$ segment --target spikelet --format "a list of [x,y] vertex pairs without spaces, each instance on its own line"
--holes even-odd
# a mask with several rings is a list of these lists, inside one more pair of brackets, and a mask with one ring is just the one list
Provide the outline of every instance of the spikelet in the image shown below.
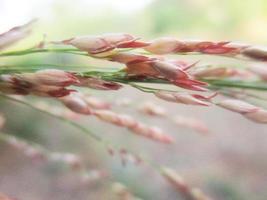
[[120,97],[119,99],[115,100],[115,105],[120,106],[124,106],[122,107],[126,106],[124,107],[129,106],[133,103],[133,100],[129,98],[125,97]]
[[61,86],[63,87],[79,83],[79,81],[72,73],[63,71],[64,70],[50,69],[44,69],[46,70],[41,70],[37,71],[34,73],[26,73],[18,75],[16,76],[19,78],[27,82],[37,85],[42,85]]
[[207,83],[196,80],[188,74],[176,63],[174,63],[166,61],[153,61],[151,64],[153,68],[154,69],[164,78],[168,80],[173,84],[183,88],[192,90],[201,91],[207,91],[207,89],[203,87],[208,85],[207,84]]
[[162,175],[172,186],[178,190],[178,191],[185,199],[190,200],[211,200],[209,197],[204,194],[201,190],[197,188],[193,188],[189,186],[181,176],[174,170],[170,168],[164,167],[162,167],[161,170]]
[[163,37],[165,38],[161,38],[153,40],[150,45],[144,48],[147,51],[151,53],[158,54],[168,54],[174,52],[179,44],[179,43],[175,38],[167,37]]
[[84,99],[89,106],[94,109],[109,109],[111,108],[111,104],[108,102],[102,100],[102,99],[92,96],[88,95],[90,96],[87,95],[83,97],[85,98]]
[[138,135],[143,136],[156,141],[166,143],[171,143],[173,142],[173,138],[169,136],[162,132],[162,130],[156,127],[151,127],[144,124],[135,120],[131,117],[127,115],[118,114],[109,110],[97,110],[93,113],[97,118],[107,122],[115,125],[120,126],[127,128],[134,133]]
[[84,185],[89,185],[103,179],[108,177],[109,175],[107,171],[96,169],[91,169],[93,170],[89,170],[89,171],[84,173],[82,177],[81,182]]
[[33,161],[38,161],[55,162],[59,162],[64,164],[70,167],[71,169],[76,170],[84,170],[85,166],[82,160],[78,155],[70,153],[66,153],[52,152],[37,144],[32,143],[28,143],[27,141],[17,138],[17,137],[6,134],[1,134],[0,140],[1,139],[3,140],[13,148],[22,153]]
[[126,64],[133,64],[151,61],[154,60],[146,56],[132,53],[124,52],[119,52],[121,53],[117,53],[112,55],[108,57],[108,60],[121,63]]
[[182,115],[178,115],[173,118],[174,123],[178,125],[179,126],[186,127],[194,130],[200,133],[204,134],[208,134],[210,132],[208,126],[201,121],[201,120],[193,118],[181,116]]
[[228,100],[224,100],[216,104],[219,106],[232,111],[235,112],[242,114],[251,113],[255,112],[259,110],[259,108],[253,105],[243,101],[239,100],[231,99],[226,99]]
[[3,138],[6,142],[8,144],[13,148],[20,152],[22,152],[25,156],[29,158],[33,161],[43,161],[47,159],[47,156],[45,152],[40,148],[27,143],[27,142],[10,135],[2,134],[1,137],[2,140]]
[[255,64],[255,63],[251,65],[248,69],[249,70],[253,73],[259,76],[262,80],[267,81],[267,67],[266,69],[267,64],[266,63],[262,64],[264,63],[259,63]]
[[209,106],[210,104],[210,102],[209,102],[216,94],[216,93],[209,96],[205,96],[196,94],[191,94],[179,92],[178,92],[159,91],[158,91],[154,93],[157,97],[166,101],[178,103],[189,105],[194,105]]
[[29,35],[31,31],[31,26],[34,22],[34,20],[31,21],[21,26],[14,27],[8,31],[1,34],[0,35],[0,50],[4,49],[19,41],[23,39]]
[[151,127],[139,122],[133,127],[128,128],[135,133],[137,134],[160,142],[169,144],[174,142],[174,140],[171,136],[167,135],[158,127],[153,126]]
[[74,154],[70,153],[62,153],[54,152],[50,154],[49,155],[49,159],[52,161],[62,162],[69,166],[73,169],[75,170],[80,169],[84,166],[83,165],[82,161],[80,157]]
[[253,105],[243,101],[239,100],[231,99],[227,99],[229,100],[220,101],[222,102],[217,103],[217,105],[224,108],[241,114],[248,119],[255,122],[260,123],[267,123],[267,111],[264,109]]
[[129,191],[127,187],[121,183],[117,182],[112,184],[112,190],[118,198],[118,200],[141,200],[141,199],[137,197]]
[[164,77],[169,80],[174,81],[180,79],[188,79],[189,77],[187,73],[176,65],[172,63],[161,61],[156,61],[152,63],[152,67],[157,71]]
[[[15,94],[26,95],[31,94],[44,97],[60,97],[68,95],[75,90],[72,89],[68,89],[63,86],[67,84],[68,85],[73,83],[77,80],[70,77],[60,78],[57,77],[58,75],[50,77],[49,73],[54,73],[50,71],[48,74],[46,70],[46,72],[40,71],[42,78],[36,76],[37,72],[35,73],[14,74],[12,75],[1,75],[0,78],[0,91],[1,91],[8,94]],[[63,74],[68,74],[67,72],[61,71],[58,73]]]
[[143,113],[151,116],[161,116],[161,117],[166,115],[166,110],[162,107],[152,102],[143,102],[145,103],[141,104],[138,110]]
[[123,86],[119,84],[114,82],[102,80],[102,79],[95,77],[86,77],[78,76],[77,74],[76,78],[78,78],[79,82],[80,83],[76,83],[73,85],[80,87],[86,87],[98,90],[117,90],[121,88]]
[[72,111],[81,114],[88,115],[92,114],[93,111],[91,110],[86,101],[82,96],[76,93],[77,94],[72,94],[58,99],[64,104],[64,105]]
[[151,53],[158,54],[184,53],[199,52],[199,53],[210,54],[231,55],[235,55],[239,54],[242,50],[247,48],[247,45],[233,44],[229,42],[217,42],[190,40],[183,40],[185,41],[174,39],[176,38],[159,38],[154,40],[152,40],[150,45],[144,48],[147,51]]
[[134,126],[136,122],[135,121],[134,119],[129,116],[125,115],[120,115],[112,111],[108,110],[99,110],[95,111],[95,116],[104,121],[110,123],[114,124],[118,126],[129,127]]
[[61,42],[64,44],[72,45],[79,49],[83,51],[86,51],[91,54],[99,54],[104,52],[108,52],[116,48],[134,48],[147,46],[149,44],[144,42],[138,41],[138,39],[133,36],[129,34],[121,33],[114,33],[110,34],[105,34],[97,36],[84,36],[68,39]]
[[247,113],[243,115],[245,117],[250,120],[258,123],[262,123],[266,124],[267,122],[267,110],[261,109],[261,108],[255,112]]
[[211,68],[207,68],[193,71],[191,74],[196,77],[199,78],[218,78],[235,77],[249,77],[250,75],[250,73],[246,71],[238,69],[235,69],[223,67],[215,67],[217,68],[212,67]]
[[18,81],[15,77],[15,76],[7,74],[2,74],[4,75],[0,75],[0,91],[7,94],[12,94],[25,95],[29,94],[29,90],[32,86],[33,85],[26,82]]
[[184,71],[194,66],[196,64],[189,64],[189,65],[184,62],[174,60],[155,58],[153,58],[141,55],[128,53],[119,53],[108,57],[109,60],[118,62],[126,64],[125,72],[130,76],[135,76],[163,78],[167,80],[171,83],[180,87],[192,90],[202,91],[206,91],[206,88],[203,87],[208,85],[203,82],[196,80]]
[[267,61],[267,52],[266,48],[260,47],[250,47],[245,49],[241,52],[243,56],[244,56],[251,59],[259,61]]
[[76,90],[70,89],[68,89],[63,87],[43,85],[36,85],[29,89],[29,94],[30,94],[43,97],[55,97],[57,98],[66,96],[70,94]]
[[184,193],[186,193],[190,190],[189,189],[183,178],[177,173],[175,172],[176,171],[170,168],[165,167],[161,169],[162,175],[173,185],[180,191]]

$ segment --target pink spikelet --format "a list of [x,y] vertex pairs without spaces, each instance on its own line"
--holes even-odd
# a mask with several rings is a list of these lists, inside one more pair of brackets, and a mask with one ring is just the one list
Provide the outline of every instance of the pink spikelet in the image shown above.
[[77,94],[73,94],[60,98],[59,99],[64,105],[72,111],[76,113],[87,115],[93,114],[91,113],[93,112],[90,108],[87,103],[83,98],[81,95]]
[[188,193],[189,189],[186,183],[185,182],[185,181],[179,174],[175,172],[176,171],[170,168],[165,167],[161,169],[162,175],[174,186],[180,191],[183,193]]
[[232,99],[228,99],[221,102],[217,103],[217,105],[224,108],[241,114],[248,119],[255,122],[260,123],[267,123],[267,111],[264,109],[253,105],[243,101],[239,100]]
[[198,78],[218,78],[235,77],[248,77],[252,74],[247,71],[242,70],[238,69],[235,69],[223,67],[218,67],[214,68],[207,68],[193,71],[191,74]]
[[262,80],[267,81],[267,70],[266,66],[267,64],[265,63],[255,63],[251,65],[248,69],[250,71],[261,78]]
[[85,96],[84,99],[89,106],[94,109],[109,109],[111,108],[111,104],[108,102],[102,100],[102,99],[92,96]]
[[49,159],[52,161],[62,162],[71,167],[71,169],[76,170],[81,169],[83,167],[83,163],[80,157],[74,154],[70,153],[60,153],[54,152],[56,153],[52,153],[49,155]]
[[202,134],[208,134],[210,131],[207,125],[202,122],[201,120],[193,118],[187,117],[186,117],[179,115],[180,116],[175,116],[173,119],[174,123],[178,125],[179,126],[186,127],[194,130]]
[[265,61],[263,62],[267,61],[267,51],[265,47],[248,47],[250,48],[245,48],[245,49],[241,51],[242,57],[243,55],[246,59],[247,58],[258,61]]
[[127,187],[122,184],[118,182],[114,183],[113,182],[112,189],[112,190],[117,197],[118,200],[141,200],[141,199],[137,197],[133,194],[131,193]]
[[127,107],[125,106],[130,106],[133,102],[133,100],[129,98],[125,97],[120,98],[122,97],[118,98],[115,102],[115,105],[120,106]]
[[154,69],[160,73],[161,75],[172,83],[180,87],[187,89],[199,91],[207,91],[207,89],[203,87],[208,85],[208,84],[197,80],[195,80],[186,73],[185,71],[175,64],[169,62],[155,61],[152,65]]
[[33,95],[45,97],[55,97],[57,98],[66,96],[70,94],[76,90],[70,89],[69,89],[62,87],[46,85],[33,85],[31,89],[27,90],[29,91],[29,94],[33,94]]
[[177,92],[159,91],[154,93],[157,97],[166,101],[174,102],[176,103],[180,103],[188,105],[194,105],[207,106],[212,105],[208,102],[215,96],[213,95],[211,95],[207,97],[202,95],[194,94],[192,94]]
[[29,94],[29,90],[32,86],[32,84],[30,84],[24,81],[20,81],[17,79],[16,79],[14,75],[4,74],[2,75],[0,75],[0,91],[7,94],[14,94],[25,95]]
[[121,53],[117,53],[109,56],[108,59],[108,60],[121,63],[126,64],[131,64],[145,62],[153,60],[153,59],[150,58],[146,56],[137,54],[124,52],[119,52]]
[[175,38],[167,37],[163,37],[165,38],[161,38],[153,40],[150,45],[144,48],[147,51],[151,53],[158,54],[168,54],[174,52],[179,44],[179,43]]
[[157,127],[153,127],[147,126],[146,125],[139,122],[134,127],[130,127],[129,129],[137,134],[151,139],[154,140],[164,143],[171,144],[169,143],[174,143],[174,139],[170,136],[165,134],[161,129]]
[[179,53],[183,53],[198,52],[206,54],[215,54],[232,55],[236,55],[242,51],[244,49],[248,47],[245,45],[236,45],[229,42],[220,42],[198,41],[186,41],[178,40],[174,38],[159,38],[159,39],[152,40],[150,45],[146,47],[145,48],[146,51],[156,54],[162,54]]
[[119,84],[114,82],[109,81],[105,81],[99,78],[95,77],[88,77],[76,76],[77,79],[78,77],[79,83],[74,84],[75,86],[82,87],[86,87],[98,90],[117,90],[121,88],[123,86]]
[[52,69],[47,69],[45,70],[41,70],[34,73],[26,73],[19,75],[18,76],[18,77],[27,82],[37,85],[42,85],[61,86],[63,87],[79,83],[79,81],[72,73],[63,71],[62,70]]
[[113,55],[109,57],[109,60],[118,62],[123,63],[127,66],[125,70],[129,76],[138,76],[162,78],[167,80],[171,82],[171,83],[180,87],[192,90],[202,91],[206,91],[208,89],[204,88],[208,84],[197,80],[196,80],[188,74],[188,73],[184,71],[190,68],[194,66],[194,64],[190,65],[186,64],[183,62],[174,60],[151,58],[146,56],[128,53],[119,53]]
[[193,188],[189,186],[181,176],[174,170],[170,168],[164,167],[160,169],[162,170],[161,171],[162,175],[173,187],[177,189],[177,190],[185,199],[190,200],[211,200],[211,198],[210,198],[204,194],[201,190],[197,188]]
[[[35,75],[39,72],[33,73],[16,74],[10,75],[0,75],[0,91],[10,94],[15,94],[26,95],[31,94],[39,96],[48,97],[60,97],[65,96],[69,94],[75,90],[65,88],[63,85],[68,85],[72,83],[76,82],[76,79],[69,79],[69,77],[61,79],[62,77],[57,78],[57,76],[52,77],[48,76],[47,77],[47,72],[44,72],[44,73],[40,71],[42,77],[38,77],[39,75]],[[60,71],[60,73],[69,74],[62,71]]]
[[94,114],[94,115],[100,119],[109,123],[111,123],[118,126],[129,127],[134,126],[136,123],[136,121],[131,117],[127,115],[120,115],[112,111],[108,110],[96,110]]
[[110,34],[106,34],[97,36],[84,36],[68,39],[61,42],[64,44],[72,45],[79,49],[83,51],[86,51],[91,54],[97,54],[110,51],[116,48],[137,48],[146,46],[150,43],[148,43],[140,41],[137,40],[139,39],[129,34],[121,33],[114,33]]
[[107,171],[98,169],[93,169],[89,171],[84,173],[82,177],[81,182],[84,185],[90,185],[94,183],[104,179],[108,177],[109,175]]
[[226,99],[228,100],[224,100],[216,104],[219,106],[232,111],[235,112],[242,114],[257,112],[259,109],[259,108],[253,105],[243,101],[239,100],[231,99]]
[[129,53],[118,53],[108,57],[109,60],[112,61],[122,63],[126,65],[125,73],[126,71],[129,76],[156,76],[160,74],[152,67],[152,61],[157,60],[156,58],[152,58],[145,56],[137,54]]
[[169,136],[162,132],[159,128],[153,127],[148,126],[142,123],[135,120],[131,117],[127,115],[124,115],[118,114],[108,110],[95,110],[94,115],[98,118],[102,120],[113,124],[119,126],[125,127],[132,131],[134,133],[138,135],[143,136],[156,141],[164,143],[172,143],[173,141],[172,137]]
[[166,110],[162,107],[152,102],[145,102],[141,105],[140,106],[138,110],[143,113],[151,116],[161,116],[161,117],[166,115]]
[[37,147],[31,145],[22,140],[18,139],[15,137],[7,135],[4,136],[7,143],[8,144],[13,148],[20,152],[22,152],[26,157],[30,158],[33,162],[38,161],[42,161],[47,159],[47,156],[43,150]]
[[29,22],[28,23],[21,26],[14,27],[8,31],[1,34],[0,35],[0,50],[4,49],[19,41],[23,39],[29,35],[31,31],[31,26],[34,22],[34,20]]
[[255,122],[260,123],[266,124],[267,122],[267,110],[265,110],[261,108],[260,109],[255,112],[254,112],[243,114],[243,116],[250,120]]
[[152,67],[157,71],[164,77],[169,80],[173,81],[181,79],[188,79],[189,77],[189,75],[184,71],[176,65],[165,61],[156,61],[152,63]]

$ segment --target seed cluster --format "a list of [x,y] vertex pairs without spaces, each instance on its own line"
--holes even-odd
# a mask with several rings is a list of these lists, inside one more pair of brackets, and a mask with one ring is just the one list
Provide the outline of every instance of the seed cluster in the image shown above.
[[[22,70],[14,73],[0,67],[0,92],[6,95],[34,95],[40,97],[49,97],[63,104],[68,112],[63,109],[58,109],[42,104],[31,106],[68,120],[77,120],[82,114],[116,126],[124,128],[135,134],[161,143],[170,144],[174,142],[174,138],[166,133],[158,127],[149,125],[128,115],[115,112],[112,106],[116,104],[81,92],[81,87],[105,91],[118,90],[128,85],[147,93],[151,93],[159,99],[169,102],[193,106],[217,106],[237,113],[254,122],[267,124],[267,110],[260,106],[248,103],[247,96],[258,99],[263,99],[263,97],[249,93],[251,89],[266,90],[267,72],[266,68],[267,52],[264,48],[229,42],[223,42],[179,40],[175,38],[160,38],[150,41],[144,41],[137,37],[124,33],[106,34],[95,36],[88,36],[76,37],[49,43],[73,47],[69,50],[59,49],[45,49],[46,43],[42,42],[35,47],[21,51],[5,52],[1,51],[29,35],[31,22],[22,26],[16,27],[0,35],[0,56],[14,56],[44,52],[59,52],[85,55],[98,59],[123,64],[123,68],[113,71],[108,70],[84,71],[78,73],[76,69],[71,70],[57,69],[53,66],[49,69],[41,70],[41,67],[30,72]],[[62,162],[74,169],[84,170],[84,164],[79,156],[69,153],[50,152],[39,146],[33,145],[15,137],[2,134],[0,138],[8,144],[33,160],[44,161]],[[161,106],[152,102],[145,102],[137,108],[139,112],[150,117],[159,117],[168,119],[178,126],[187,127],[205,135],[210,132],[207,126],[200,120],[179,115],[173,117]],[[235,68],[230,66],[202,65],[197,62],[190,62],[167,57],[166,54],[196,54],[228,57],[247,60],[254,62],[249,67]],[[174,186],[182,195],[185,199],[198,200],[210,200],[199,188],[190,187],[183,178],[172,169],[164,167],[160,169],[162,176]],[[114,149],[104,144],[111,156],[117,151],[124,166],[128,161],[137,165],[144,162],[142,158],[131,153],[125,148]],[[123,184],[115,183],[113,189],[114,193],[121,199],[138,199]],[[106,177],[108,173],[98,170],[83,173],[82,182],[91,182]],[[132,102],[122,96],[116,105],[123,106],[129,106]],[[4,124],[5,118],[0,114],[0,129]],[[166,87],[157,88],[158,84],[165,84]],[[142,83],[155,84],[148,87]],[[173,86],[177,89],[168,89]],[[231,99],[225,98],[231,95]]]

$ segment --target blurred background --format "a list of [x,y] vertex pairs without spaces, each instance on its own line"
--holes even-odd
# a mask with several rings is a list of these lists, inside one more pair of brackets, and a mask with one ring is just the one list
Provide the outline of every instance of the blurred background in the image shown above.
[[[213,198],[219,200],[267,200],[267,125],[254,124],[238,115],[218,108],[203,108],[167,103],[131,88],[126,87],[116,92],[101,92],[88,89],[84,91],[114,104],[113,109],[121,113],[129,113],[140,120],[152,125],[158,125],[177,140],[175,145],[164,145],[133,135],[129,131],[99,121],[92,117],[80,117],[78,122],[82,124],[115,144],[121,144],[134,152],[141,154],[160,165],[172,167],[180,173],[191,185],[199,187]],[[92,35],[110,32],[127,32],[147,40],[163,36],[173,36],[183,39],[196,39],[238,41],[253,44],[267,45],[267,0],[250,0],[246,1],[232,0],[139,0],[132,1],[118,0],[0,0],[0,33],[18,25],[23,24],[36,17],[38,21],[34,26],[34,33],[24,41],[17,44],[14,49],[28,48],[40,42],[45,34],[48,42],[70,38],[77,35]],[[21,105],[0,99],[0,112],[7,118],[5,127],[3,131],[41,144],[52,151],[69,152],[81,155],[89,169],[100,169],[107,170],[113,178],[106,178],[85,186],[80,184],[77,173],[53,163],[34,163],[28,158],[1,142],[0,147],[0,191],[19,200],[45,200],[49,199],[66,200],[103,200],[116,199],[110,188],[110,183],[114,180],[124,183],[135,194],[143,199],[163,200],[182,199],[177,193],[161,176],[148,166],[144,165],[137,166],[130,164],[123,166],[118,156],[111,157],[102,146],[84,135],[75,129],[55,119]],[[210,134],[205,136],[186,128],[178,126],[166,119],[145,116],[137,111],[141,103],[146,101],[152,101],[165,107],[169,116],[180,115],[199,119],[206,123],[210,130]],[[51,63],[63,65],[70,65],[77,64],[87,66],[116,66],[116,64],[77,56],[55,55],[46,54],[1,59],[1,63]],[[246,63],[230,59],[202,57],[190,57],[181,56],[181,59],[204,62],[226,63],[234,65],[241,65]],[[40,102],[39,98],[27,97],[30,102]],[[115,104],[122,100],[130,102],[125,106]],[[54,100],[42,99],[47,104],[54,105]]]

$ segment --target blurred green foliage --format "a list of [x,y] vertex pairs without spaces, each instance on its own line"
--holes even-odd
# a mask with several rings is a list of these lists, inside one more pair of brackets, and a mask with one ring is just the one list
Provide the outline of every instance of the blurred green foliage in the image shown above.
[[[267,29],[266,25],[267,19],[267,0],[250,0],[246,1],[238,0],[165,0],[154,0],[141,9],[128,12],[122,12],[122,10],[108,6],[99,8],[83,7],[78,4],[74,4],[69,1],[61,1],[53,3],[52,12],[48,19],[40,18],[40,22],[36,31],[40,40],[40,33],[46,33],[49,38],[58,39],[62,39],[62,37],[70,37],[82,34],[99,34],[109,32],[128,32],[142,37],[151,38],[158,36],[176,36],[182,38],[190,38],[226,40],[234,40],[252,42],[264,44],[267,43]],[[94,9],[99,10],[99,12],[89,12]],[[129,7],[135,2],[129,1]]]

